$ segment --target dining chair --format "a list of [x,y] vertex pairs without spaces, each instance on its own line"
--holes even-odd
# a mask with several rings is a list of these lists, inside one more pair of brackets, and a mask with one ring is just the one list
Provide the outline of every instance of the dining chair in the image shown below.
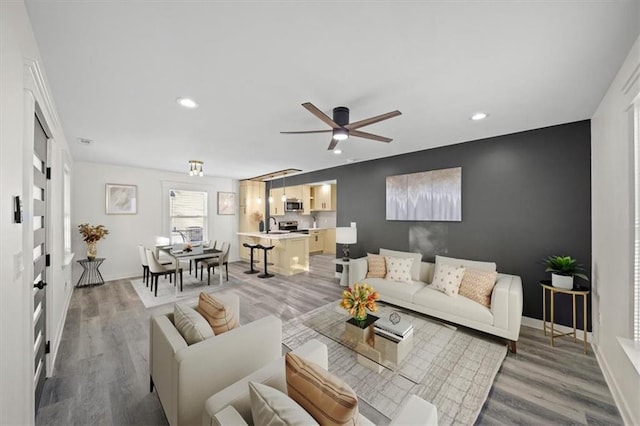
[[[218,256],[210,258],[200,260],[200,275],[201,281],[203,278],[203,267],[207,267],[208,279],[208,285],[210,285],[210,281],[211,271],[213,268],[213,273],[215,273],[215,267],[218,266],[221,268],[225,265],[226,273],[226,281],[228,281],[228,260],[230,248],[230,243],[226,242],[222,242],[221,251]],[[222,275],[222,268],[220,272]]]
[[[142,245],[138,245],[139,256],[143,270],[143,281],[145,282],[145,286],[149,288],[149,269],[148,262],[146,254],[146,248]],[[168,265],[174,263],[170,260],[165,260],[159,259],[159,263],[163,265]]]
[[[196,279],[197,277],[198,262],[199,262],[204,259],[209,259],[215,257],[217,257],[217,254],[216,256],[212,256],[207,258],[193,259],[193,266],[195,270],[196,274]],[[214,241],[212,246],[210,239],[207,245],[206,243],[207,247],[211,249],[216,249],[217,241],[217,240]],[[189,274],[191,274],[192,270],[192,262],[190,259],[189,268]],[[201,274],[201,281],[202,279],[202,272]]]
[[[151,277],[151,290],[154,291],[154,296],[157,296],[158,284],[158,279],[159,275],[174,274],[176,269],[176,265],[162,265],[157,259],[154,252],[148,249],[147,248],[146,253],[149,270]],[[180,292],[183,288],[183,283],[182,268],[178,266],[178,270],[180,277]],[[155,292],[153,286],[155,282]]]

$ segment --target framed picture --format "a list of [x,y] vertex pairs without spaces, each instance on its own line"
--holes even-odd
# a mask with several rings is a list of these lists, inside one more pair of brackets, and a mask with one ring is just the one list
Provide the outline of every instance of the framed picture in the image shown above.
[[218,192],[218,215],[235,215],[236,194],[232,192]]
[[106,214],[137,214],[137,186],[133,185],[115,184],[111,184],[107,183],[105,192],[106,194]]

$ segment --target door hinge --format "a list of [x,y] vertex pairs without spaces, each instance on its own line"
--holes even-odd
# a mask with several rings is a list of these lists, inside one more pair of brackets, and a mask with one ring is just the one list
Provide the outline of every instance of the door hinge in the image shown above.
[[45,266],[47,267],[51,266],[50,263],[50,254],[46,254],[45,259]]
[[51,344],[50,340],[48,340],[45,345],[45,354],[49,354],[51,349]]
[[51,179],[51,167],[47,167],[46,170],[46,179],[49,180]]

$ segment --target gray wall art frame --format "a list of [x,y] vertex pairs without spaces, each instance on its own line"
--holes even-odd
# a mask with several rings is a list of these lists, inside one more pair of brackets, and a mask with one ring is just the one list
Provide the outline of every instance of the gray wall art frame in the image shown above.
[[218,192],[218,215],[235,215],[236,211],[236,193],[232,192]]
[[386,220],[395,221],[445,221],[462,222],[462,167],[451,168],[415,173],[391,176],[386,177]]
[[137,214],[137,185],[117,184],[107,183],[105,186],[105,206],[106,214]]

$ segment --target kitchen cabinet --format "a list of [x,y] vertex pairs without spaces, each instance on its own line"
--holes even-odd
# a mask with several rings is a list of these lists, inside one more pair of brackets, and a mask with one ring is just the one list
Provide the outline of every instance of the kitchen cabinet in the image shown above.
[[326,230],[309,230],[309,253],[316,252],[323,252],[325,245],[325,236]]
[[286,187],[286,197],[290,199],[295,199],[302,200],[303,198],[302,189],[302,185],[296,185],[298,186],[294,186]]
[[270,207],[269,211],[271,216],[282,216],[285,214],[284,209],[284,203],[281,199],[284,194],[284,188],[275,188],[270,190],[270,196],[274,201],[270,203]]
[[330,228],[326,229],[324,237],[324,245],[323,254],[336,254],[336,228]]
[[313,198],[312,203],[312,211],[332,211],[336,210],[336,189],[334,184],[328,185],[312,186],[312,193]]
[[310,195],[311,191],[311,187],[308,185],[302,185],[302,191],[303,211],[300,213],[303,215],[310,215],[311,213],[311,199]]
[[239,187],[239,230],[242,232],[247,232],[258,231],[259,221],[254,220],[253,216],[256,212],[262,214],[264,218],[265,208],[265,203],[264,199],[265,189],[265,183],[263,182],[245,180],[240,182]]

